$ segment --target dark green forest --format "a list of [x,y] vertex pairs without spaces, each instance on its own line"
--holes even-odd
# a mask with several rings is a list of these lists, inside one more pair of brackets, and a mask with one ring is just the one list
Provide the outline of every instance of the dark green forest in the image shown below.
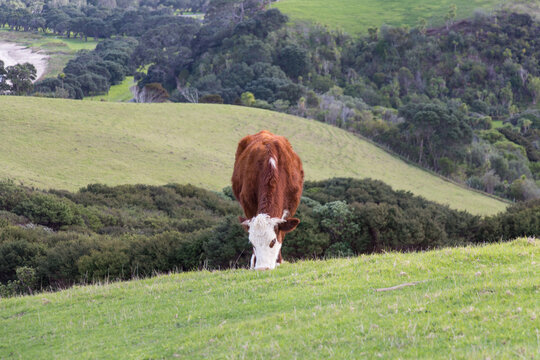
[[[172,184],[164,186],[130,185],[111,187],[98,184],[89,185],[75,193],[64,191],[39,191],[4,181],[0,183],[0,296],[50,289],[55,290],[79,284],[108,280],[124,280],[172,271],[247,267],[252,252],[247,235],[237,218],[242,212],[229,187],[220,192],[212,192],[189,185]],[[507,240],[540,233],[540,200],[518,203],[499,215],[484,218],[457,211],[402,191],[395,191],[380,181],[337,178],[324,181],[305,183],[304,193],[297,215],[301,220],[299,227],[288,235],[284,242],[283,255],[286,260],[328,258],[395,250],[400,251],[422,250],[440,247]]]
[[[476,189],[517,201],[540,198],[540,162],[540,25],[527,14],[499,12],[494,15],[477,12],[469,19],[448,23],[445,27],[427,29],[423,23],[414,28],[372,27],[367,35],[353,36],[314,25],[288,23],[287,17],[261,0],[156,1],[110,3],[88,1],[81,5],[54,6],[49,1],[38,9],[0,5],[0,27],[23,31],[54,32],[60,36],[103,39],[94,51],[81,51],[58,78],[38,81],[32,91],[34,95],[77,98],[104,93],[127,75],[135,75],[139,90],[155,101],[224,103],[256,107],[295,114],[331,124],[368,137],[406,159]],[[205,12],[204,20],[182,16],[185,11]]]

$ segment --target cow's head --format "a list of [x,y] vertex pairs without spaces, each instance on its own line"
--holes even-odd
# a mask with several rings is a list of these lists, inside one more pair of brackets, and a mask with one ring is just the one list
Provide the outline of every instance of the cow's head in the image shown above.
[[259,270],[274,269],[276,265],[282,244],[284,236],[287,232],[294,230],[300,221],[296,218],[291,218],[285,219],[287,214],[285,211],[282,218],[273,218],[266,214],[260,214],[250,219],[240,218],[243,226],[248,230],[249,236],[249,240],[253,247],[253,253],[250,266],[253,269]]

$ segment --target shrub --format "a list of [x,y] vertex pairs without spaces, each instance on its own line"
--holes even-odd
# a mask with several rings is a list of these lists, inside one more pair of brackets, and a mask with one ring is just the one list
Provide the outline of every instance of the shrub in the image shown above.
[[0,253],[0,282],[6,282],[9,280],[15,280],[17,276],[16,269],[20,267],[35,267],[39,257],[44,255],[44,249],[42,245],[38,244],[33,233],[22,229],[9,228],[1,230]]
[[321,231],[318,220],[314,218],[313,211],[313,207],[321,204],[307,198],[303,198],[296,215],[301,221],[296,230],[290,233],[285,237],[284,244],[282,248],[282,254],[285,259],[319,258],[324,255],[326,249],[330,243],[330,237],[328,233]]
[[37,193],[39,194],[34,194],[22,201],[15,207],[14,212],[18,214],[26,217],[35,223],[51,227],[57,229],[62,226],[76,224],[82,221],[74,212],[69,202],[50,195]]
[[199,99],[199,103],[206,103],[219,104],[223,104],[224,102],[223,98],[218,94],[208,94],[203,96]]
[[454,162],[450,158],[446,157],[441,157],[438,162],[439,168],[442,174],[446,176],[448,176],[455,172],[457,167],[456,166]]
[[354,251],[352,249],[348,243],[344,242],[337,242],[328,247],[325,252],[325,257],[327,258],[344,257],[350,257],[355,255]]
[[241,94],[241,101],[242,105],[247,106],[251,106],[254,104],[255,100],[255,99],[254,95],[250,92],[245,92]]
[[247,263],[251,256],[251,246],[247,238],[247,235],[236,216],[227,216],[210,232],[208,232],[206,237],[203,242],[204,256],[208,266],[212,268],[222,268],[237,267]]
[[278,64],[283,70],[286,74],[292,78],[296,78],[302,75],[306,72],[309,67],[308,59],[308,55],[305,49],[303,49],[295,45],[290,45],[285,47],[279,52],[278,57]]
[[131,270],[129,266],[129,259],[123,250],[116,249],[100,251],[93,251],[88,255],[83,256],[77,260],[77,266],[80,274],[85,280],[108,279],[120,280],[129,278],[131,274]]
[[[189,185],[170,184],[165,186],[130,185],[110,187],[98,184],[90,185],[75,193],[63,191],[40,192],[5,182],[0,182],[0,203],[5,209],[0,211],[0,275],[0,296],[27,293],[38,288],[61,289],[75,284],[106,279],[129,279],[133,277],[149,276],[157,272],[180,271],[205,268],[247,267],[251,254],[251,244],[237,217],[242,213],[228,186],[222,193],[211,192]],[[499,240],[540,233],[540,203],[536,200],[511,207],[507,212],[484,219],[437,204],[403,191],[395,191],[380,181],[337,178],[318,182],[306,181],[302,200],[296,215],[301,221],[297,229],[286,236],[282,254],[287,260],[345,256],[389,250],[419,250],[442,246]],[[29,223],[25,216],[48,226],[55,226],[55,230]]]

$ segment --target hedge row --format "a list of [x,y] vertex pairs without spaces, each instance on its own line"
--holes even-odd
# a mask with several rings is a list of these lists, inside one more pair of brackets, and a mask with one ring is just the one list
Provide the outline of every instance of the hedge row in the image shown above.
[[[108,279],[113,280],[149,276],[157,272],[182,271],[205,268],[211,269],[247,266],[251,252],[246,233],[239,224],[238,217],[242,212],[229,187],[218,193],[187,185],[174,184],[163,186],[129,185],[111,187],[98,184],[90,185],[75,193],[60,191],[45,192],[22,187],[9,182],[0,182],[0,285],[0,296],[43,289],[60,289],[76,284]],[[390,250],[406,251],[421,250],[437,247],[503,240],[540,233],[540,201],[521,203],[510,208],[507,212],[484,219],[437,204],[403,191],[394,191],[382,182],[372,180],[333,179],[319,182],[306,182],[303,196],[297,215],[301,220],[299,227],[286,238],[282,253],[287,260],[346,256]]]

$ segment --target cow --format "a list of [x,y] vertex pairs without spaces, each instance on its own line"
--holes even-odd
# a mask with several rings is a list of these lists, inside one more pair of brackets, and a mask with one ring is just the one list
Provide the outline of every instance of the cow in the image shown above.
[[282,262],[281,249],[285,235],[296,228],[300,220],[293,217],[300,202],[303,187],[304,173],[301,160],[285,137],[272,134],[265,130],[253,135],[249,135],[240,140],[236,153],[232,181],[232,187],[234,195],[241,205],[246,217],[239,217],[240,221],[249,234],[249,240],[253,247],[253,252],[250,263],[250,269],[263,270],[273,269]]

